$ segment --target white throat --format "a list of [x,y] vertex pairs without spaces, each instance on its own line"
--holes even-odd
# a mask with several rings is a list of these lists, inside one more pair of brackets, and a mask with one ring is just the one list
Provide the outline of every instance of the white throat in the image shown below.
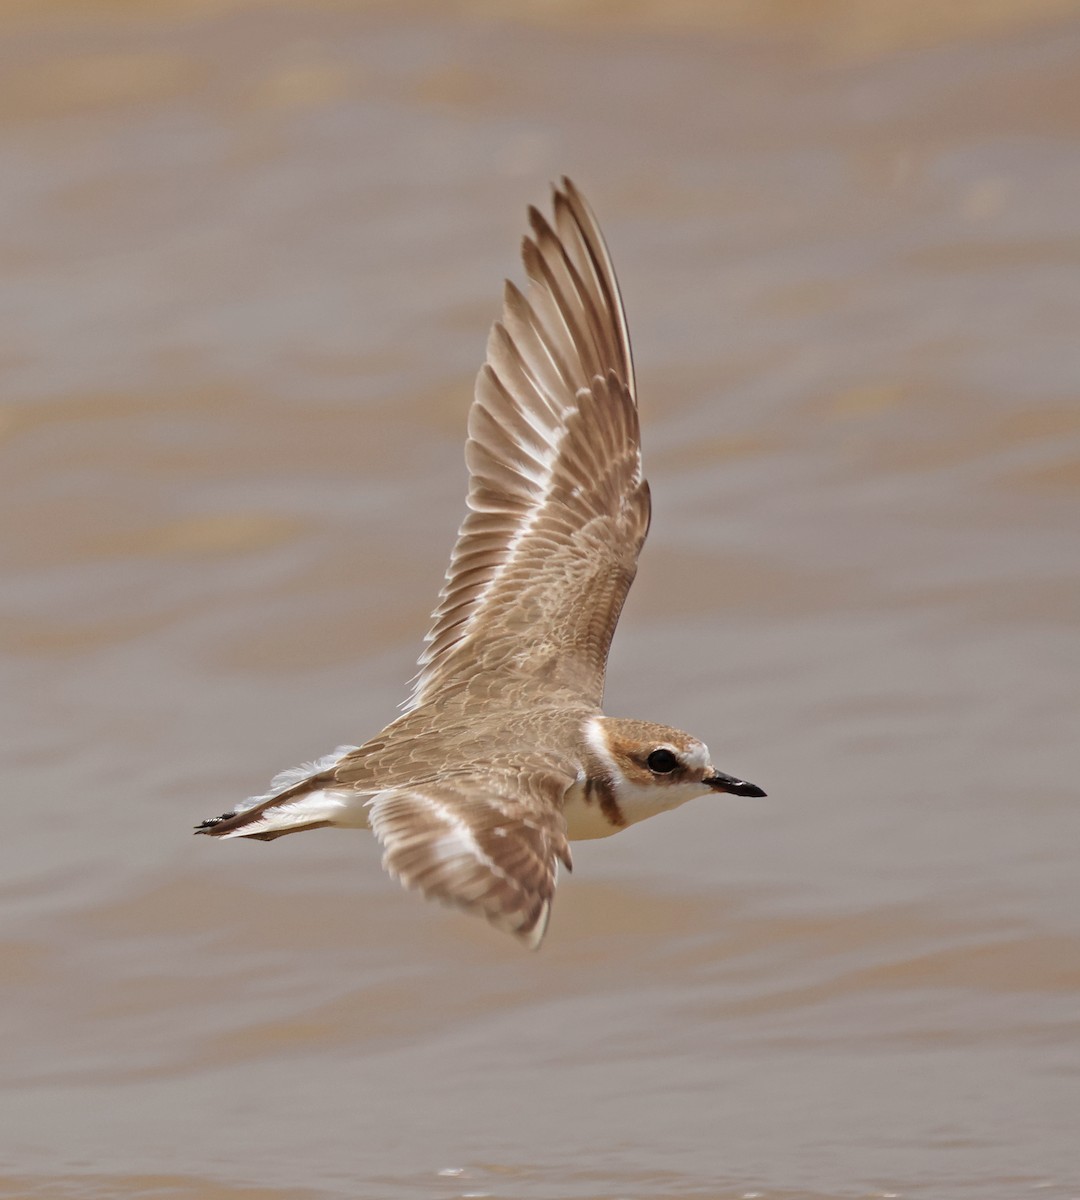
[[712,789],[700,782],[637,781],[627,778],[607,745],[600,717],[586,722],[585,739],[592,758],[590,777],[584,770],[566,796],[564,806],[569,839],[586,840],[609,836],[628,826],[676,808],[689,801],[711,793]]

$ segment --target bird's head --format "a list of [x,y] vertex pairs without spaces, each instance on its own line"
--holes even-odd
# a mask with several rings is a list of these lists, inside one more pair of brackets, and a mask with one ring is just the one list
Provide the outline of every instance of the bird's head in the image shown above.
[[690,800],[713,793],[725,792],[741,796],[762,797],[767,794],[758,786],[718,770],[712,762],[707,746],[697,738],[679,730],[647,722],[619,718],[597,717],[590,721],[586,731],[589,756],[587,774],[598,789],[610,789],[624,824],[632,824],[658,813],[671,810]]

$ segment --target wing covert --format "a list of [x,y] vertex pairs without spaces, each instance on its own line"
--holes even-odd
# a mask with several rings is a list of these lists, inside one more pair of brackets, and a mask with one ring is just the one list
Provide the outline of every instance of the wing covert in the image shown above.
[[523,668],[554,689],[571,689],[588,703],[600,704],[608,648],[649,526],[650,502],[642,471],[631,349],[617,283],[597,223],[577,189],[566,179],[554,195],[554,226],[530,208],[531,235],[524,240],[522,256],[530,282],[527,294],[507,283],[502,319],[493,326],[469,417],[466,459],[470,474],[467,515],[461,527],[408,708],[427,703],[444,688],[465,683],[491,695]]
[[488,921],[537,949],[546,931],[560,863],[570,869],[571,863],[560,799],[571,778],[493,771],[404,786],[381,793],[372,801],[370,825],[384,849],[383,867],[406,887],[421,891],[426,896],[485,917]]

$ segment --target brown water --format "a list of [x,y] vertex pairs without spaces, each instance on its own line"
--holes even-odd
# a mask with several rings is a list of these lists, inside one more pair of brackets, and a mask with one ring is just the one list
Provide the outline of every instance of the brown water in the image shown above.
[[[1069,4],[690,6],[531,10],[523,25],[481,7],[448,14],[307,4],[53,4],[8,7],[0,79],[0,412],[3,867],[0,1195],[14,1197],[383,1198],[924,1197],[939,1200],[1063,1200],[1080,1195],[1080,816],[1080,18]],[[463,426],[473,376],[529,204],[564,170],[593,197],[618,263],[635,336],[656,521],[614,650],[607,708],[690,727],[770,798],[699,803],[607,842],[579,845],[541,954],[401,892],[382,874],[372,840],[323,833],[258,846],[193,840],[187,830],[291,765],[378,730],[402,697],[463,504]]]

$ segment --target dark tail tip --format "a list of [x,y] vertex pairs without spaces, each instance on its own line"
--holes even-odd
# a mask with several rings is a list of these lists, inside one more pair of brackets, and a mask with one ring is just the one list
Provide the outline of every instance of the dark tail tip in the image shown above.
[[218,817],[210,818],[203,821],[194,828],[193,832],[196,834],[212,834],[217,826],[231,819],[237,815],[235,812],[228,812]]

